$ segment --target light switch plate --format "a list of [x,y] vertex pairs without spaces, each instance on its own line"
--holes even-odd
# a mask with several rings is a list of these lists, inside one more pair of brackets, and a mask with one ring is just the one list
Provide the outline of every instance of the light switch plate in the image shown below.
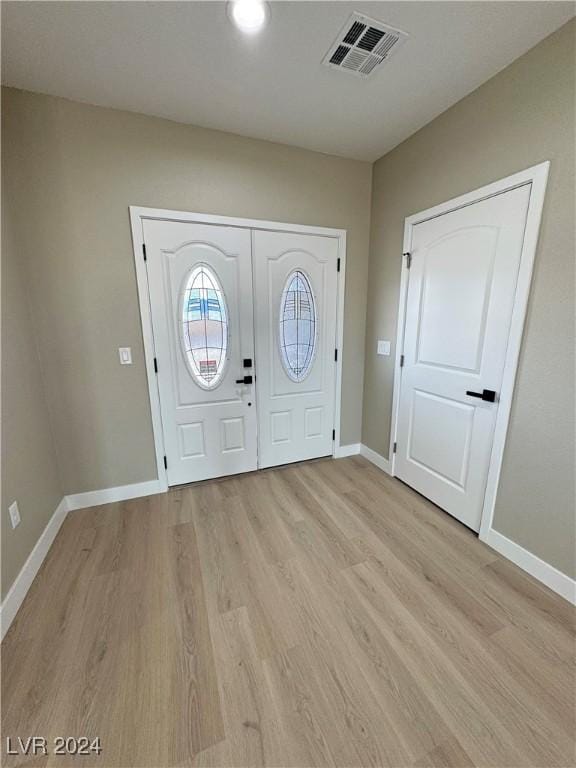
[[131,349],[129,346],[124,348],[120,348],[118,349],[120,361],[121,365],[132,365],[132,360]]
[[389,356],[391,351],[391,342],[387,340],[378,340],[377,347],[377,354],[380,355]]
[[12,528],[14,529],[19,525],[21,520],[18,505],[15,500],[9,507],[8,511],[10,516]]

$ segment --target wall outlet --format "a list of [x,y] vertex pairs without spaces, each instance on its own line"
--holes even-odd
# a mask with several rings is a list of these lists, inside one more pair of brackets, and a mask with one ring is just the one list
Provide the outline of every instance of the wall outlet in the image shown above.
[[9,507],[8,511],[10,516],[12,528],[16,528],[20,523],[21,520],[17,502],[15,500]]

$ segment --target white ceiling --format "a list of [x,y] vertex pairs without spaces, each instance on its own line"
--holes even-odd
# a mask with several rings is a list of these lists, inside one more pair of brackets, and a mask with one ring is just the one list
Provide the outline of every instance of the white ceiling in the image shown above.
[[[573,2],[307,2],[272,2],[270,25],[257,37],[246,37],[229,24],[223,2],[2,2],[2,79],[4,84],[106,106],[119,108],[349,157],[370,160],[377,159],[574,16]],[[395,56],[366,81],[322,66],[321,60],[353,9],[408,32],[410,37]]]

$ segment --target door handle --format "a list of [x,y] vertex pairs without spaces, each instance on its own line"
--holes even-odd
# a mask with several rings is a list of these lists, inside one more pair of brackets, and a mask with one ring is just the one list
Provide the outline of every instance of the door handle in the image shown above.
[[487,402],[495,402],[496,396],[496,392],[492,390],[484,389],[481,393],[479,392],[467,391],[466,395],[473,397],[479,398]]
[[252,384],[253,382],[253,376],[251,375],[245,375],[243,378],[235,380],[237,384]]

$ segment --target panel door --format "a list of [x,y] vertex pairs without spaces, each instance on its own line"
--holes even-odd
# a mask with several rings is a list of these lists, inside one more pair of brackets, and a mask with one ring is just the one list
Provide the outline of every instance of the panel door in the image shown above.
[[208,478],[254,470],[257,466],[257,428],[253,384],[238,383],[246,375],[253,375],[252,364],[254,355],[253,340],[251,247],[251,230],[183,222],[145,221],[144,228],[152,321],[158,368],[157,373],[169,486]]
[[528,185],[464,207],[414,226],[408,289],[397,439],[396,475],[475,531],[479,529],[510,326],[530,190]]
[[333,453],[333,441],[336,363],[335,358],[336,331],[338,242],[335,238],[291,233],[256,231],[254,235],[255,322],[257,369],[257,398],[259,418],[259,467],[266,467],[329,455]]

